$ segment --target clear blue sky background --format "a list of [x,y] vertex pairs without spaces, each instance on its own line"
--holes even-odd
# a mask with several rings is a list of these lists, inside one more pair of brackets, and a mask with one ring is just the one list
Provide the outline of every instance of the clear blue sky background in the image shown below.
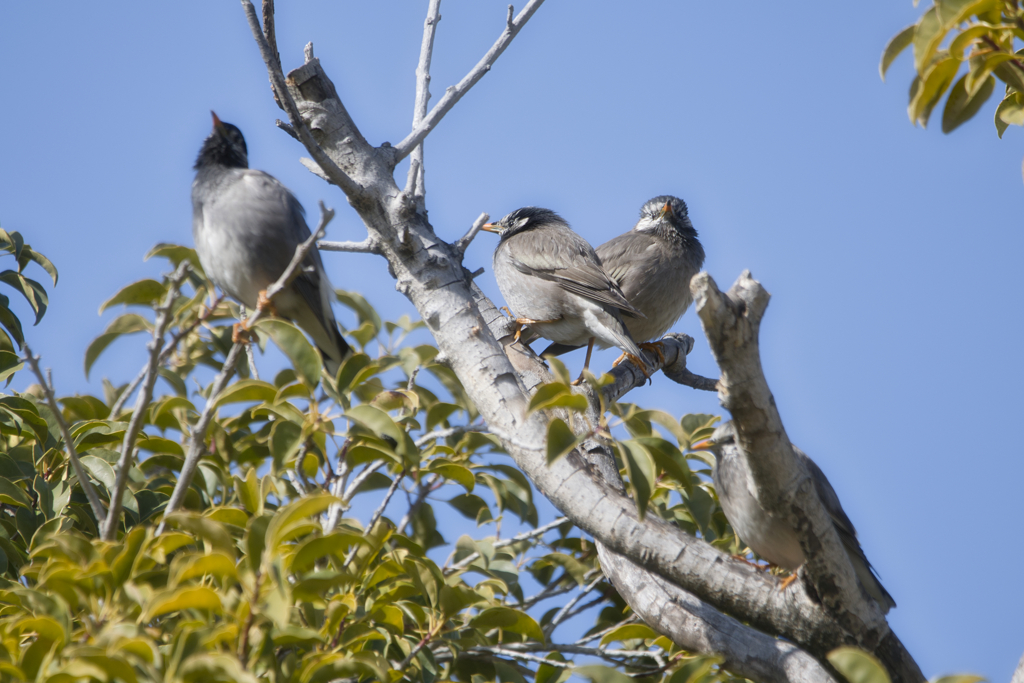
[[[456,239],[482,210],[496,218],[528,203],[555,208],[595,245],[631,227],[644,200],[664,192],[684,197],[708,254],[706,267],[724,289],[747,267],[774,294],[762,331],[763,364],[791,438],[822,465],[858,527],[866,551],[899,605],[889,622],[929,676],[969,670],[1005,682],[1024,649],[1024,609],[1020,439],[1022,368],[1018,273],[1022,244],[1021,130],[1013,127],[1000,142],[991,123],[995,102],[953,135],[912,128],[905,113],[911,58],[902,56],[883,85],[876,67],[886,41],[921,13],[908,2],[830,3],[552,2],[541,9],[494,68],[428,138],[426,166],[429,216],[440,236]],[[100,377],[126,382],[142,363],[142,343],[120,342],[99,361],[88,383],[81,370],[84,350],[113,314],[97,318],[97,306],[125,283],[160,273],[141,256],[158,241],[191,244],[190,169],[214,109],[248,137],[251,163],[284,181],[314,213],[318,198],[340,209],[328,238],[361,239],[365,230],[342,196],[298,164],[302,148],[272,124],[280,116],[238,2],[110,2],[90,5],[6,4],[0,23],[0,226],[17,231],[58,265],[62,275],[45,320],[26,334],[54,371],[60,393],[99,392]],[[373,144],[402,139],[409,128],[425,2],[321,2],[279,3],[279,44],[286,70],[301,64],[303,45],[310,40],[366,138]],[[474,64],[503,28],[504,3],[448,0],[442,8],[433,68],[435,99]],[[376,257],[331,254],[324,260],[336,286],[361,290],[391,319],[412,311]],[[719,411],[715,397],[674,385],[661,376],[632,399],[674,413]],[[690,367],[708,376],[717,372],[692,312],[676,328],[699,338]],[[494,238],[483,234],[468,251],[466,265],[489,267]],[[479,279],[490,294],[500,298],[489,274]]]

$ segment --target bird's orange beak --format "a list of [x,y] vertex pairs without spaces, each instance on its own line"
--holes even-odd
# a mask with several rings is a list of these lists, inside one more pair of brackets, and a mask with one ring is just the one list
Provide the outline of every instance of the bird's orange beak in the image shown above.
[[711,450],[712,443],[710,439],[707,439],[691,445],[691,450]]
[[481,230],[494,233],[501,233],[500,229],[493,223],[485,223],[481,228]]
[[659,218],[663,218],[671,213],[671,206],[667,201],[661,210]]
[[213,130],[222,133],[225,131],[224,126],[222,122],[219,118],[214,111],[211,110],[211,114],[213,122]]

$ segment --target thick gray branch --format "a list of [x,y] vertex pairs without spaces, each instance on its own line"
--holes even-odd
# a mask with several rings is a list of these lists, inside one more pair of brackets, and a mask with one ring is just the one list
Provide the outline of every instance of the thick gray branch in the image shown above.
[[542,0],[531,0],[513,21],[506,21],[506,26],[501,35],[475,67],[457,84],[448,88],[440,100],[406,138],[395,146],[395,164],[411,153],[465,94],[486,74],[522,28],[544,1]]
[[895,681],[919,681],[925,679],[911,657],[897,643],[877,605],[861,588],[831,519],[818,498],[811,480],[795,456],[761,366],[758,337],[760,322],[771,295],[745,270],[730,290],[723,294],[708,273],[699,273],[691,282],[696,310],[722,374],[718,384],[721,403],[731,414],[737,428],[739,445],[748,455],[759,501],[766,510],[790,521],[799,534],[802,548],[807,559],[805,566],[806,575],[823,605],[862,648],[875,653],[886,665]]

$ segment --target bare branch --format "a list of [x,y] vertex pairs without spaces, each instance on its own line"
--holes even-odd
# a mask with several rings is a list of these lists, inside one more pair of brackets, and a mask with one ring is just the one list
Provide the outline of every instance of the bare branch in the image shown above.
[[268,46],[270,53],[274,60],[277,70],[281,71],[281,62],[276,40],[274,0],[262,0],[262,7],[263,34]]
[[594,580],[576,595],[558,611],[549,623],[543,630],[546,637],[550,637],[551,634],[560,623],[572,615],[572,610],[580,600],[596,588],[599,583],[606,578],[600,573]]
[[448,88],[443,96],[414,130],[395,147],[395,163],[406,157],[416,148],[451,109],[490,69],[494,63],[540,6],[544,0],[530,0],[525,7],[514,20],[508,20],[501,35],[475,67],[456,85]]
[[346,241],[344,242],[322,240],[318,244],[318,248],[322,251],[333,251],[355,253],[379,254],[380,251],[375,241],[369,237],[361,242]]
[[[714,391],[718,381],[690,373],[686,366],[686,358],[694,346],[694,339],[686,334],[671,333],[660,339],[662,358],[648,351],[644,351],[649,368],[656,370],[660,368],[667,377],[681,384],[707,391]],[[606,404],[617,401],[629,391],[646,383],[649,379],[632,363],[621,363],[608,372],[616,380],[602,388],[602,396]]]
[[256,41],[268,71],[275,96],[288,115],[291,125],[310,154],[332,183],[338,185],[349,197],[354,199],[362,197],[364,189],[347,174],[326,154],[313,137],[288,89],[278,60],[262,31],[254,8],[250,0],[242,0],[242,5],[251,31]]
[[[567,517],[561,517],[551,522],[537,528],[497,542],[492,546],[496,549],[510,545],[526,540],[540,536],[568,521]],[[472,553],[455,564],[450,567],[445,569],[445,571],[456,571],[464,568],[480,557],[480,553]]]
[[105,509],[94,488],[78,456],[70,430],[56,401],[52,384],[43,374],[39,366],[39,356],[34,356],[27,342],[24,346],[25,352],[25,358],[38,380],[60,430],[68,457],[83,489],[87,497],[96,520],[101,523],[105,517]]
[[[179,343],[213,315],[225,295],[221,294],[213,302],[206,312],[185,328],[179,330],[162,349],[158,362],[161,367],[174,351]],[[149,367],[148,363],[142,367],[139,373],[125,389],[118,398],[111,409],[110,415],[115,418],[122,409],[124,404],[130,396],[146,376]]]
[[[206,433],[213,416],[217,399],[234,374],[238,356],[245,344],[237,341],[229,351],[221,371],[214,380],[202,413],[190,436],[190,446],[177,482],[164,511],[164,519],[179,508],[190,485],[200,459],[206,450],[205,443]],[[291,283],[301,270],[301,265],[310,251],[314,248],[317,240],[323,236],[326,226],[334,216],[334,210],[326,207],[321,200],[319,204],[321,212],[320,220],[315,231],[297,247],[295,253],[283,273],[266,291],[266,298],[271,300]],[[247,328],[258,321],[264,314],[264,308],[258,307],[245,321]],[[165,522],[161,521],[156,533],[161,534],[165,527]],[[251,10],[252,4],[245,0]]]
[[[427,112],[428,103],[431,96],[429,91],[430,69],[436,27],[441,18],[439,10],[441,0],[430,0],[422,38],[420,55],[416,73],[417,80],[412,129],[415,130],[421,123]],[[421,141],[411,153],[411,161],[406,186],[404,192],[421,201],[425,194],[425,179],[423,143]]]
[[354,479],[349,487],[345,490],[344,494],[341,498],[344,504],[348,504],[357,492],[360,486],[375,472],[385,465],[387,461],[383,460],[379,460],[370,464]]
[[1020,659],[1011,679],[1011,683],[1024,683],[1024,655],[1022,655],[1021,659]]
[[135,443],[142,426],[146,411],[152,399],[153,391],[158,375],[161,353],[163,348],[164,336],[172,318],[172,309],[177,298],[181,285],[190,267],[187,261],[183,261],[169,278],[169,286],[164,300],[157,312],[152,338],[148,346],[150,356],[145,377],[123,440],[121,453],[117,463],[114,488],[111,492],[109,507],[105,520],[101,526],[101,538],[105,541],[112,542],[116,540],[122,506],[122,497],[126,487],[131,464],[135,454]]
[[483,212],[474,222],[469,231],[453,245],[453,257],[460,263],[467,248],[480,231],[483,225],[489,221],[489,214]]

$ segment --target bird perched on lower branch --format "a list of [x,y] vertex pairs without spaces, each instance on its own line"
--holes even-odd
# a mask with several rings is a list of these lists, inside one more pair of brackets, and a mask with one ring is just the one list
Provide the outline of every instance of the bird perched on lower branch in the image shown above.
[[[605,271],[620,286],[623,296],[645,316],[622,319],[630,333],[640,347],[660,353],[660,342],[644,343],[661,338],[685,312],[693,301],[689,282],[703,267],[705,253],[690,219],[685,201],[676,197],[664,195],[648,200],[641,208],[639,220],[631,230],[597,247],[596,252]],[[581,347],[555,343],[540,353],[558,355]]]
[[[294,255],[297,247],[311,235],[300,203],[284,185],[267,173],[248,168],[247,146],[240,130],[232,124],[222,122],[213,112],[213,132],[205,139],[194,166],[196,174],[192,187],[194,241],[201,265],[212,281],[226,293],[250,309],[255,309],[264,300],[267,288],[283,274]],[[328,373],[335,376],[350,347],[341,334],[331,306],[334,294],[317,249],[311,249],[296,278],[270,302],[276,314],[292,321],[312,337],[321,354]]]
[[[695,449],[709,450],[715,455],[716,463],[711,474],[723,512],[737,534],[754,552],[769,562],[794,572],[806,561],[795,531],[788,522],[768,514],[759,503],[754,492],[753,478],[746,457],[737,443],[735,425],[730,421],[719,426],[707,441],[694,445]],[[793,451],[811,478],[815,491],[832,520],[839,537],[861,584],[885,614],[897,604],[881,584],[858,541],[855,528],[843,509],[837,495],[825,475],[812,459],[794,445]]]
[[535,207],[525,207],[512,212],[495,223],[488,223],[481,229],[499,234],[501,239],[494,252],[493,265],[498,287],[515,317],[517,342],[524,324],[539,335],[560,344],[588,347],[584,368],[588,369],[593,346],[597,340],[605,347],[616,346],[646,373],[647,367],[641,352],[623,322],[623,316],[642,317],[641,313],[627,301],[619,287],[604,270],[592,246],[553,211]]

